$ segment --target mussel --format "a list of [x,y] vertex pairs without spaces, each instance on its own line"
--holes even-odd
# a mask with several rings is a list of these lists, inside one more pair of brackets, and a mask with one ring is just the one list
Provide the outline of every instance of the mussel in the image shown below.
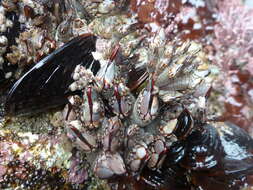
[[154,187],[156,189],[185,189],[224,190],[233,189],[238,190],[243,186],[247,186],[247,177],[253,174],[253,140],[248,133],[241,128],[231,123],[227,122],[200,123],[194,120],[191,115],[187,110],[184,110],[178,118],[177,125],[172,133],[179,139],[172,144],[167,154],[166,160],[164,162],[162,168],[157,171],[151,171],[147,168],[142,171],[142,180]]
[[100,66],[99,62],[94,59],[91,52],[95,51],[96,37],[90,34],[84,34],[73,39],[61,47],[44,58],[33,67],[16,82],[11,89],[8,94],[5,106],[6,115],[23,115],[32,114],[44,111],[50,108],[54,108],[68,103],[67,97],[71,94],[78,93],[69,91],[69,86],[73,81],[72,74],[76,66],[80,64],[84,65],[86,67],[90,67],[93,72],[97,72],[99,70]]

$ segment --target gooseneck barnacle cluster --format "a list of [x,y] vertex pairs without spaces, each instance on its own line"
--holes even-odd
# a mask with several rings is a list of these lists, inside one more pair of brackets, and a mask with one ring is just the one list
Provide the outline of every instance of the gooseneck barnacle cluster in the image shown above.
[[[141,5],[134,1],[92,1],[66,0],[61,4],[59,0],[49,1],[3,1],[0,10],[2,24],[0,41],[1,49],[0,70],[2,74],[0,80],[7,86],[3,95],[5,116],[0,118],[3,126],[7,125],[7,129],[0,133],[4,140],[0,146],[7,147],[14,152],[15,159],[25,161],[12,166],[7,165],[10,154],[6,153],[4,148],[0,152],[3,156],[3,165],[0,161],[0,187],[18,187],[26,189],[53,189],[55,184],[62,188],[63,177],[73,184],[67,187],[71,189],[92,188],[93,183],[99,184],[99,179],[108,181],[102,188],[123,189],[170,189],[201,189],[210,190],[214,187],[218,189],[239,189],[248,185],[248,176],[253,175],[253,139],[242,129],[231,123],[215,121],[210,111],[208,99],[216,73],[207,52],[213,18],[203,16],[202,8],[209,11],[215,7],[208,1],[206,5],[184,1],[176,3],[172,1],[166,5],[158,0],[154,2],[142,1]],[[12,177],[8,174],[8,170],[19,170],[30,171],[24,166],[30,164],[32,173],[38,171],[42,178],[34,181],[25,174],[23,178],[16,174]],[[45,117],[41,122],[37,119],[25,133],[22,128],[15,133],[16,123],[38,117],[32,115],[46,113]],[[43,184],[43,179],[53,179],[58,179],[56,183]],[[16,27],[20,35],[11,34],[11,27]],[[146,9],[150,9],[153,16],[144,17]],[[67,168],[68,177],[57,173]],[[38,130],[36,126],[41,126],[45,122],[46,129]],[[60,168],[58,172],[46,173],[53,168]],[[9,128],[14,131],[12,136],[8,137]],[[53,110],[53,115],[47,114],[48,110]],[[50,130],[49,124],[55,126]],[[17,82],[11,83],[15,77]],[[14,64],[17,68],[9,67]],[[12,178],[20,180],[16,182]],[[22,152],[21,156],[16,153]]]

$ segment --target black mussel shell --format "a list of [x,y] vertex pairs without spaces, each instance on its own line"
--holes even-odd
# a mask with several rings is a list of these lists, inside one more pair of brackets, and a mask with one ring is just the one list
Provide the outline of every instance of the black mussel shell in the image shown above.
[[229,123],[218,122],[216,123],[203,125],[203,130],[198,130],[194,131],[187,137],[186,141],[185,156],[180,162],[180,166],[191,171],[190,174],[193,184],[204,189],[209,190],[214,189],[218,190],[239,189],[241,185],[243,185],[246,177],[253,174],[253,139],[241,128],[233,124]]
[[96,37],[90,34],[84,34],[84,35],[76,37],[40,61],[19,79],[12,87],[8,94],[5,106],[5,111],[7,115],[25,115],[32,114],[44,111],[50,108],[54,108],[69,102],[67,98],[71,93],[68,87],[73,82],[72,73],[77,65],[81,64],[87,67],[92,66],[92,70],[96,73],[100,67],[99,62],[95,61],[91,53],[95,51]]
[[175,129],[173,130],[173,134],[179,139],[185,139],[192,130],[194,123],[193,119],[190,113],[187,109],[184,109],[180,115],[178,116],[177,121],[178,119]]

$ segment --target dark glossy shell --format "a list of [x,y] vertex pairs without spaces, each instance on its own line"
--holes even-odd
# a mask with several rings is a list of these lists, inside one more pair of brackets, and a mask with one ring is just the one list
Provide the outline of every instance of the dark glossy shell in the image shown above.
[[191,115],[187,109],[184,109],[177,119],[178,121],[174,130],[173,129],[173,134],[179,139],[185,139],[192,130],[194,124],[193,119]]
[[189,112],[182,111],[184,112],[178,117],[178,124],[175,131],[178,137],[184,137],[175,142],[169,147],[165,161],[159,171],[152,171],[147,168],[142,172],[142,179],[148,184],[158,189],[187,189],[222,190],[230,190],[228,189],[239,190],[246,182],[247,176],[253,175],[253,139],[242,129],[232,123],[217,122],[209,124],[196,124],[189,133]]
[[174,166],[168,167],[163,166],[161,169],[157,170],[152,170],[146,167],[143,170],[141,174],[140,182],[143,182],[148,185],[151,187],[146,189],[163,190],[190,190],[191,188],[189,184],[187,178],[186,171],[185,169],[180,167],[176,164],[172,165]]
[[203,127],[203,131],[201,131],[197,130],[192,132],[187,138],[185,142],[185,155],[180,164],[185,168],[193,170],[206,170],[211,168],[217,165],[220,160],[221,155],[223,150],[222,151],[221,143],[219,139],[219,135],[216,129],[212,126],[207,124],[208,125],[201,126]]
[[190,134],[185,141],[185,156],[180,160],[179,164],[181,167],[191,171],[189,175],[193,184],[206,190],[217,189],[215,190],[238,189],[244,182],[247,175],[253,175],[253,139],[242,129],[230,123],[216,122],[218,123],[204,124],[201,130],[197,129]]
[[220,138],[221,142],[225,155],[223,159],[225,174],[228,175],[234,176],[248,174],[253,174],[253,141],[252,139],[245,131],[230,123],[229,122],[229,126],[231,131],[222,131],[220,132],[224,135],[220,135]]
[[23,115],[45,111],[47,109],[56,107],[67,103],[67,96],[71,93],[68,88],[73,81],[72,77],[72,73],[77,65],[80,64],[87,66],[93,65],[93,71],[97,71],[100,67],[98,61],[95,61],[91,53],[95,50],[96,37],[90,34],[87,34],[80,36],[73,39],[69,42],[43,59],[39,62],[19,79],[13,86],[9,92],[5,106],[6,115]]

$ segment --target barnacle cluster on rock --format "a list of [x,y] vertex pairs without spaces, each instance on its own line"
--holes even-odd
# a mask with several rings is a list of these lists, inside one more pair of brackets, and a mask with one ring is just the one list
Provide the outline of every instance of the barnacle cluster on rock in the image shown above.
[[[183,109],[187,108],[191,113],[197,117],[204,117],[205,103],[205,97],[207,92],[210,87],[211,78],[207,62],[199,44],[192,42],[186,42],[179,44],[172,42],[166,42],[164,31],[162,28],[159,33],[148,41],[145,40],[139,47],[132,51],[132,56],[137,56],[139,48],[143,48],[147,52],[148,58],[143,60],[141,56],[128,64],[135,68],[141,68],[145,70],[147,76],[135,93],[129,89],[127,85],[132,79],[127,75],[123,75],[124,66],[117,62],[117,54],[121,51],[117,49],[116,57],[112,58],[105,55],[106,51],[102,52],[94,52],[95,58],[99,60],[101,67],[97,74],[93,75],[91,71],[80,65],[76,67],[73,76],[74,81],[70,86],[71,91],[81,90],[82,95],[69,96],[70,105],[65,108],[64,115],[66,119],[65,124],[70,139],[79,150],[86,152],[87,158],[91,157],[88,161],[95,173],[99,178],[106,179],[112,177],[124,175],[128,172],[133,175],[141,173],[142,168],[146,165],[152,169],[161,167],[162,162],[160,157],[167,157],[164,155],[159,155],[166,151],[171,143],[177,140],[175,136],[171,135],[172,131],[175,126],[175,121]],[[96,43],[101,43],[98,39]],[[174,114],[170,114],[172,109]]]
[[[186,138],[175,134],[178,119],[187,109],[190,114],[188,119],[204,123],[211,117],[216,108],[209,105],[207,99],[210,94],[212,83],[217,74],[215,66],[211,65],[207,55],[215,18],[212,14],[215,5],[209,1],[195,5],[190,1],[149,1],[121,0],[117,1],[109,0],[100,1],[88,0],[33,0],[19,0],[15,1],[1,0],[0,12],[0,81],[11,83],[38,61],[77,36],[86,36],[82,40],[92,39],[96,50],[92,52],[93,63],[87,67],[81,64],[76,66],[71,76],[73,82],[67,87],[74,94],[67,97],[69,103],[63,108],[49,111],[40,115],[9,118],[0,113],[0,188],[35,189],[118,189],[142,189],[147,187],[134,187],[138,180],[148,184],[148,188],[161,188],[150,179],[151,185],[144,180],[147,173],[161,170],[166,159],[168,150],[173,143],[180,143]],[[7,92],[0,94],[1,110]],[[92,68],[95,64],[99,64],[99,68],[95,73]],[[186,180],[189,176],[182,176],[182,181]],[[11,28],[16,29],[13,34]],[[131,183],[125,182],[128,178]]]

